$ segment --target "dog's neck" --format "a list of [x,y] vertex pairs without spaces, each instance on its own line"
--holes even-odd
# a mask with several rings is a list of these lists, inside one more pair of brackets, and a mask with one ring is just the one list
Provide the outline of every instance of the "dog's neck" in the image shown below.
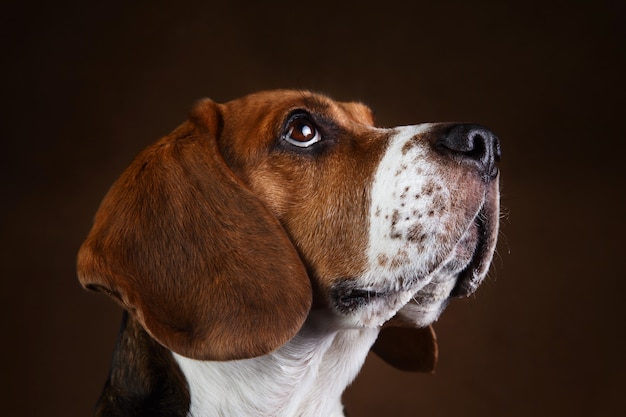
[[[272,353],[256,358],[225,362],[196,361],[174,354],[188,382],[191,396],[190,416],[196,417],[213,416],[277,416],[284,417],[343,416],[341,394],[357,375],[371,346],[378,335],[378,329],[343,329],[329,325],[322,313],[312,313],[302,329],[291,341]],[[326,320],[324,325],[319,324],[321,320]]]

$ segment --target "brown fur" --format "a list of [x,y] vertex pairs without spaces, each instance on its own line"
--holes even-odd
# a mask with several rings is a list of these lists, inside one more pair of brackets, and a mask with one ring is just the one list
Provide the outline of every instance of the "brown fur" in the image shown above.
[[219,117],[218,108],[204,102],[189,121],[139,155],[106,196],[96,216],[94,227],[79,253],[78,267],[80,280],[86,287],[102,290],[115,296],[122,305],[132,313],[153,337],[170,349],[192,358],[225,360],[261,355],[285,343],[299,330],[309,310],[311,302],[310,282],[298,255],[278,221],[225,165],[218,152],[215,124],[205,123]]

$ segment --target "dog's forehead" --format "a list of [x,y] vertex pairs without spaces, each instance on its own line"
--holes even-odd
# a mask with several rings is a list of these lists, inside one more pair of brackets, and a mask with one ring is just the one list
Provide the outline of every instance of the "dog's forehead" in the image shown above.
[[354,123],[374,125],[373,114],[370,108],[361,102],[338,102],[324,95],[308,91],[290,90],[271,90],[252,94],[224,103],[223,108],[228,115],[236,117],[240,120],[244,119],[256,125],[273,124],[283,120],[288,114],[295,110],[304,110],[311,113],[323,115],[328,118],[332,118],[336,122],[343,125]]

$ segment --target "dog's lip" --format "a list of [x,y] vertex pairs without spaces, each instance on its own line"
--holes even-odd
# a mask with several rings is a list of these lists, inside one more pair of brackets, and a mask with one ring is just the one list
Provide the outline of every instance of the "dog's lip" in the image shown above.
[[458,273],[455,285],[450,294],[451,297],[464,297],[468,296],[476,290],[476,286],[471,283],[477,279],[476,274],[477,266],[481,264],[481,260],[483,257],[483,246],[481,242],[483,239],[484,231],[481,231],[479,225],[478,241],[474,250],[472,258],[466,267]]
[[471,259],[465,268],[458,273],[456,283],[450,294],[451,297],[465,297],[470,295],[475,292],[482,281],[488,270],[493,256],[495,237],[498,228],[494,226],[492,217],[500,215],[497,213],[492,213],[489,207],[483,207],[473,221],[472,227],[476,227],[477,232],[476,237],[476,241]]
[[385,297],[384,296],[389,293],[367,289],[357,288],[335,288],[333,291],[333,295],[334,303],[338,310],[345,312],[353,311],[359,308],[359,307],[375,298]]

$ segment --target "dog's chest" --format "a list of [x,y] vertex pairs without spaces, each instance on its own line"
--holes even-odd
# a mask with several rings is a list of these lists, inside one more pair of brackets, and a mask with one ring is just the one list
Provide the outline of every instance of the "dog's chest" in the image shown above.
[[321,336],[317,330],[305,327],[294,339],[273,353],[256,358],[225,362],[210,362],[196,361],[174,354],[188,382],[191,395],[190,417],[212,416],[277,416],[284,417],[343,416],[341,394],[357,375],[378,333],[378,329],[348,330],[334,331]]

